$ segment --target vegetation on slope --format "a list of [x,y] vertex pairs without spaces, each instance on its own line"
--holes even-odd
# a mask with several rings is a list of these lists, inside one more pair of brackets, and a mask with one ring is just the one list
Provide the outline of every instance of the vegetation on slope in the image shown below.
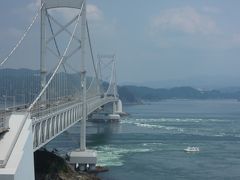
[[100,180],[99,178],[94,175],[88,174],[81,174],[81,175],[73,170],[67,163],[64,159],[60,157],[53,153],[49,152],[45,150],[39,150],[34,153],[34,159],[35,175],[35,179],[38,180],[87,180]]

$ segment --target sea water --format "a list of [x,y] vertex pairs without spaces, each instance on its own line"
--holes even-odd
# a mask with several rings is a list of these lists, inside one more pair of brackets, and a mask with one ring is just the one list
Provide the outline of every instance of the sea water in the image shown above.
[[[240,180],[240,102],[233,100],[167,100],[154,103],[146,103],[142,105],[124,106],[124,110],[130,114],[128,117],[122,118],[120,123],[88,123],[87,132],[87,148],[94,149],[98,152],[98,165],[109,167],[109,172],[98,174],[102,179],[111,180],[129,180],[188,179],[200,180],[205,179],[233,179]],[[61,154],[65,153],[79,147],[79,125],[76,125],[47,145],[47,148],[57,148]],[[187,153],[183,150],[189,146],[196,146],[200,148],[200,152],[192,153]]]

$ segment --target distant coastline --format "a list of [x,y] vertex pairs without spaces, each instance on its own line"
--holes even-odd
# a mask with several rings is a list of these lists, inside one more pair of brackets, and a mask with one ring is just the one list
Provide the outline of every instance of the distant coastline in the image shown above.
[[[123,103],[124,104],[132,105],[141,104],[145,102],[153,102],[170,99],[187,99],[191,100],[198,99],[233,99],[240,100],[240,87],[228,87],[221,89],[215,89],[207,90],[197,89],[190,86],[184,86],[168,88],[153,88],[141,86],[127,85],[122,86],[118,86],[118,90],[119,96]],[[9,83],[11,82],[11,86],[4,88],[0,88],[0,96],[3,97],[7,91],[8,96],[15,96],[16,104],[22,101],[31,102],[35,95],[39,93],[40,85],[40,78],[38,70],[24,69],[6,69],[4,70],[0,70],[0,76],[4,74],[5,75],[1,77],[9,76],[9,78],[0,78],[0,84]],[[62,76],[71,77],[74,81],[68,84],[69,89],[74,88],[73,84],[75,84],[75,82],[79,82],[79,76],[76,74],[67,74],[63,73]],[[104,87],[108,87],[108,83],[103,82]],[[91,79],[90,77],[87,78],[88,86]],[[27,93],[28,89],[33,89],[33,92]],[[61,91],[65,87],[60,87]],[[31,80],[29,83],[29,78]]]
[[200,90],[190,87],[176,87],[167,89],[163,88],[156,89],[147,87],[135,86],[122,86],[120,87],[119,88],[119,92],[120,98],[123,102],[125,104],[141,104],[145,102],[154,102],[173,99],[174,100],[212,100],[231,99],[240,100],[240,90],[238,91],[233,91],[225,92],[218,90]]

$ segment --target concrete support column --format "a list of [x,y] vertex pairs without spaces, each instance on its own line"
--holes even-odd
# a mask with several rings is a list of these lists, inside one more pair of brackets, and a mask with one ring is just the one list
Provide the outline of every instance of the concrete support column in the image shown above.
[[[41,18],[40,35],[40,69],[41,85],[41,89],[43,89],[46,84],[46,75],[47,71],[46,68],[46,27],[46,9],[45,4],[43,4],[43,6],[41,10]],[[44,102],[46,102],[46,91],[41,97],[41,101]],[[41,0],[41,3],[44,3],[44,1],[46,0]]]
[[117,106],[116,102],[113,102],[113,110],[112,112],[114,115],[117,110]]
[[84,1],[81,17],[81,38],[80,36],[81,42],[81,50],[80,48],[81,54],[81,70],[80,68],[81,76],[81,94],[83,103],[82,114],[83,117],[81,121],[80,134],[80,151],[85,151],[86,149],[86,120],[87,116],[86,97],[86,78],[85,59],[85,52],[86,34],[86,2]]

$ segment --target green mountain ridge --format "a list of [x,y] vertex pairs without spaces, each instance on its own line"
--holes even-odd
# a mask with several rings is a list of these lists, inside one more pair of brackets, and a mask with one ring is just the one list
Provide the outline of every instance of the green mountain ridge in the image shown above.
[[[167,89],[163,88],[156,89],[147,87],[131,86],[123,86],[119,88],[120,99],[121,98],[125,104],[126,103],[130,102],[129,103],[145,101],[157,101],[167,99],[240,99],[240,91],[236,92],[229,92],[229,93],[218,91],[220,90],[211,90],[205,91],[186,86],[182,87],[176,87]],[[120,91],[125,90],[122,92]]]
[[[127,85],[125,86],[118,86],[118,92],[121,100],[125,103],[129,103],[133,104],[140,103],[144,101],[158,101],[166,99],[240,99],[240,89],[234,88],[230,88],[223,90],[201,90],[188,86],[168,88],[153,88],[141,86]],[[16,101],[22,101],[24,96],[25,102],[31,102],[34,98],[39,92],[40,86],[40,78],[38,70],[22,69],[2,69],[0,72],[0,97],[4,97],[7,93],[8,96],[15,96]],[[63,79],[67,79],[67,85],[69,93],[77,86],[80,86],[80,76],[76,74],[58,73]],[[104,89],[106,89],[108,85],[106,82],[103,82]],[[89,84],[91,79],[92,78],[88,77],[86,82]],[[60,89],[64,89],[61,86]]]

